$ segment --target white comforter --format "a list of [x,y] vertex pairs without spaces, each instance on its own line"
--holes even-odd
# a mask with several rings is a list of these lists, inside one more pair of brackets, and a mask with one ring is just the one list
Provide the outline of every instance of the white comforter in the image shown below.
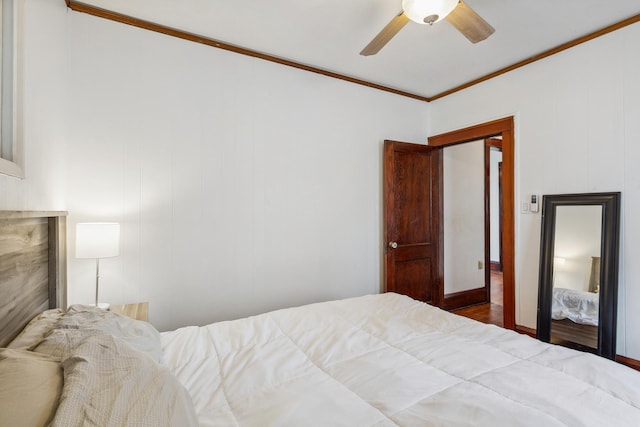
[[166,363],[191,394],[202,426],[489,426],[640,426],[640,373],[596,356],[542,343],[517,333],[457,316],[397,294],[387,293],[282,310],[244,319],[217,323],[202,327],[189,327],[162,334],[161,339]]
[[553,288],[552,311],[552,319],[557,320],[568,319],[576,323],[581,324],[597,326],[599,315],[599,294],[571,289],[561,288]]

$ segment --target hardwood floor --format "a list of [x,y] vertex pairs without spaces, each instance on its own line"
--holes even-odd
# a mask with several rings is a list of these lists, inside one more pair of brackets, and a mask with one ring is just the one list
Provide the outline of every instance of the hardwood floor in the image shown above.
[[503,277],[501,272],[493,271],[491,273],[491,303],[486,303],[455,310],[451,312],[485,323],[488,323],[503,327]]

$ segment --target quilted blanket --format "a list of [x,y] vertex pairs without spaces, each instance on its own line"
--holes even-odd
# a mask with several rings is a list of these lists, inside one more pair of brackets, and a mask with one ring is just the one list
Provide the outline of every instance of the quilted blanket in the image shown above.
[[597,326],[599,314],[599,294],[594,293],[562,288],[553,288],[552,311],[552,319],[556,320],[569,319],[576,323]]
[[202,426],[557,426],[640,426],[640,373],[600,357],[544,343],[514,332],[461,317],[397,294],[386,293],[281,310],[243,319],[217,323],[202,327],[188,327],[160,334],[165,362],[190,393]]

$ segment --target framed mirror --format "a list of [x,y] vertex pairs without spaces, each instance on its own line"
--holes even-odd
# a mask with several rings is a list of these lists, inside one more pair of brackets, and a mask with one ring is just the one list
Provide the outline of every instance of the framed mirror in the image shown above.
[[537,337],[542,341],[554,343],[597,354],[615,360],[618,275],[620,192],[554,195],[543,195],[537,325]]

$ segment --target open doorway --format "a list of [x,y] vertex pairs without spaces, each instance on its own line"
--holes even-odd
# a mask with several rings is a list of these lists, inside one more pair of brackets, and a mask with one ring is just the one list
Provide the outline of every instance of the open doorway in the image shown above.
[[444,257],[444,308],[465,316],[487,323],[503,326],[503,284],[501,239],[502,231],[501,208],[501,183],[500,178],[502,158],[502,142],[500,136],[443,147],[442,224],[444,239],[442,250]]
[[[501,196],[502,202],[499,208],[499,213],[502,222],[499,248],[502,255],[500,260],[502,281],[502,323],[505,328],[515,329],[515,240],[514,235],[515,225],[514,190],[514,124],[513,116],[442,134],[429,137],[429,145],[435,147],[443,147],[461,144],[481,139],[496,139],[501,140],[502,150],[501,168],[502,174]],[[445,279],[441,281],[439,293],[441,300],[439,306],[451,309],[455,308],[447,302],[444,290],[444,283]],[[490,265],[490,248],[485,248],[485,259]],[[486,268],[486,274],[490,276],[490,268]],[[490,292],[490,284],[484,292]],[[489,204],[485,202],[485,210]]]

